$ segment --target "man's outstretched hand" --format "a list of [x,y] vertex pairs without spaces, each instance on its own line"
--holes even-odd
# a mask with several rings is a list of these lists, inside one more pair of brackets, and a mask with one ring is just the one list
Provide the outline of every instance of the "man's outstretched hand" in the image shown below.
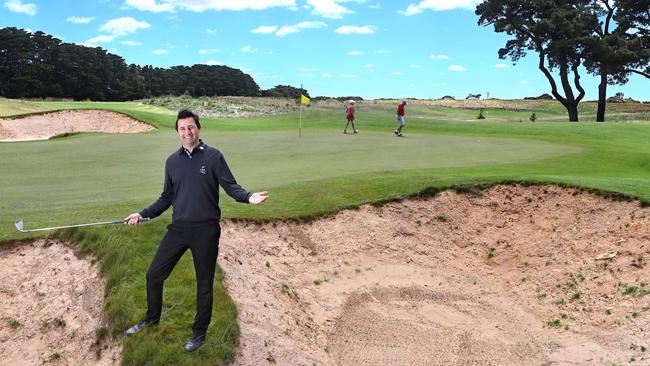
[[268,197],[268,192],[264,191],[265,192],[256,192],[251,195],[248,200],[250,204],[259,204],[265,201]]

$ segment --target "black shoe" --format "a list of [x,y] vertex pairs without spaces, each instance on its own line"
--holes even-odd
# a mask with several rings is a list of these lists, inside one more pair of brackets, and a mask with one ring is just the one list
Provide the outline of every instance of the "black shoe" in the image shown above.
[[159,320],[151,321],[141,320],[143,321],[141,321],[125,331],[125,335],[128,336],[132,336],[144,329],[146,327],[159,324]]
[[206,334],[205,333],[201,333],[197,334],[193,333],[191,337],[188,340],[184,347],[184,351],[189,353],[194,351],[196,350],[204,343]]

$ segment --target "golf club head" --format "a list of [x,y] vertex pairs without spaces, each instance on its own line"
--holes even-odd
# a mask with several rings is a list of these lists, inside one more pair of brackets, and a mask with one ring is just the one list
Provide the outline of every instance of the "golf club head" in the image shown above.
[[18,219],[15,221],[15,225],[18,231],[23,232],[25,232],[24,228],[24,224],[22,219]]

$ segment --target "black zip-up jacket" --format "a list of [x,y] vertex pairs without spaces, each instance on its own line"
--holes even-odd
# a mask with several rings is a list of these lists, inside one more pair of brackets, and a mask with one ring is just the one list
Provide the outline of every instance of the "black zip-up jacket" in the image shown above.
[[200,141],[199,145],[193,149],[191,154],[183,147],[169,156],[166,162],[164,186],[163,191],[158,199],[149,206],[140,212],[140,216],[152,218],[159,216],[173,204],[172,222],[180,224],[197,224],[220,221],[221,212],[219,206],[219,184],[223,187],[227,194],[237,201],[247,203],[251,193],[242,188],[235,180],[221,152],[215,148],[209,146]]

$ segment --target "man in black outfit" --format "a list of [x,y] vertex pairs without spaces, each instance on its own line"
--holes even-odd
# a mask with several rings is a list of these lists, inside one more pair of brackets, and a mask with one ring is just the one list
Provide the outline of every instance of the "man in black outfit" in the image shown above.
[[128,336],[132,336],[148,326],[158,324],[161,316],[164,282],[187,249],[191,249],[197,280],[197,309],[191,336],[183,349],[187,352],[192,352],[202,345],[211,320],[213,297],[213,285],[220,234],[219,184],[227,194],[239,202],[260,204],[268,198],[267,192],[250,193],[238,185],[220,151],[203,143],[199,138],[201,126],[197,115],[188,110],[181,110],[178,114],[176,122],[176,130],[183,146],[167,158],[165,169],[165,178],[163,191],[160,197],[148,207],[138,213],[131,214],[123,220],[130,225],[136,225],[145,217],[153,218],[159,216],[171,205],[173,209],[172,221],[158,248],[146,274],[147,290],[147,312],[144,319],[124,332]]

